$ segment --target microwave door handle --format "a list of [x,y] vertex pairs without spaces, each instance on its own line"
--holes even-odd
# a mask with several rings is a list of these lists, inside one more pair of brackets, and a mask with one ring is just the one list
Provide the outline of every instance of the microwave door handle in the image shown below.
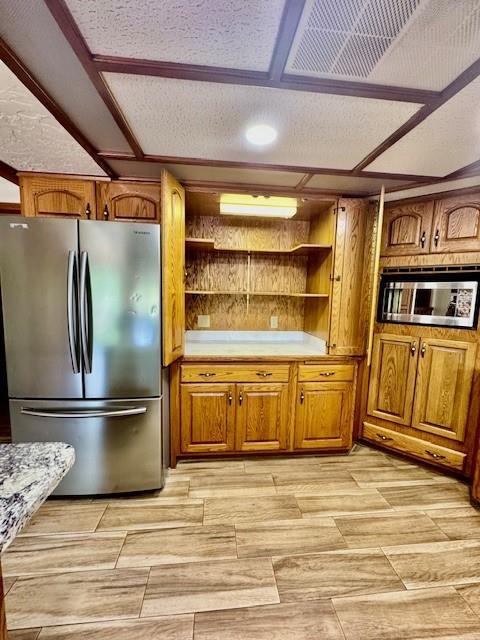
[[67,327],[69,347],[72,365],[73,373],[80,374],[79,357],[79,348],[78,321],[76,300],[77,296],[77,256],[76,251],[70,250],[68,255],[67,278]]
[[92,370],[91,350],[92,341],[90,317],[90,284],[88,276],[88,253],[84,251],[81,253],[80,276],[80,326],[82,353],[85,373],[90,374]]

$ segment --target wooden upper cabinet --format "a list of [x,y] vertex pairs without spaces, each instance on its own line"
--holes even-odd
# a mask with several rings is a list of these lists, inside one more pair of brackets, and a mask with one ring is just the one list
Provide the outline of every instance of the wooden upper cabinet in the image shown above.
[[390,334],[377,334],[374,338],[367,409],[368,414],[376,417],[403,425],[410,425],[411,421],[415,386],[415,380],[419,346],[417,338]]
[[417,429],[462,442],[465,438],[476,351],[476,344],[458,341],[435,339],[422,339],[420,351],[412,426]]
[[259,383],[261,384],[246,384],[237,386],[237,412],[236,451],[251,451],[282,450],[287,448],[288,418],[288,384]]
[[460,198],[452,198],[436,201],[434,215],[430,248],[431,252],[437,253],[480,251],[480,200],[478,196],[464,196]]
[[160,222],[160,184],[154,184],[116,181],[97,183],[97,219],[107,220],[149,222],[156,223]]
[[162,173],[162,189],[161,193],[162,211],[161,235],[162,243],[162,288],[163,328],[163,363],[165,367],[183,355],[184,349],[185,317],[185,193],[183,187],[165,169]]
[[426,202],[385,208],[381,242],[381,256],[387,256],[412,255],[429,253],[433,213],[433,202]]
[[369,311],[368,302],[368,290],[372,264],[370,257],[372,248],[374,211],[372,205],[364,200],[355,200],[349,199],[338,202],[332,295],[330,327],[329,353],[336,355],[364,355],[366,346],[367,315]]
[[59,217],[71,217],[81,219],[96,219],[95,185],[93,181],[51,177],[39,175],[20,175],[20,181],[22,214],[26,216]]
[[235,428],[235,385],[203,383],[199,384],[181,384],[181,452],[186,453],[217,452],[234,450]]
[[352,443],[352,416],[353,384],[346,382],[306,382],[298,385],[294,443],[295,449],[348,448]]

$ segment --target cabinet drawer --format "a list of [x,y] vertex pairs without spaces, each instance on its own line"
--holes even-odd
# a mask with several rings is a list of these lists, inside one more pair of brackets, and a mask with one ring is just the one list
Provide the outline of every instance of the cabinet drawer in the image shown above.
[[437,445],[417,438],[368,423],[364,421],[363,426],[363,437],[367,440],[378,443],[395,450],[413,455],[428,461],[455,469],[459,471],[463,470],[466,454]]
[[207,363],[205,364],[185,364],[181,365],[181,378],[182,382],[241,382],[288,382],[290,365],[266,364],[259,364],[258,366],[248,365],[227,364],[223,365],[211,365]]
[[334,365],[323,364],[319,365],[299,365],[298,382],[317,382],[324,382],[328,381],[337,382],[341,382],[352,381],[354,377],[354,373],[355,365],[351,364],[336,364]]

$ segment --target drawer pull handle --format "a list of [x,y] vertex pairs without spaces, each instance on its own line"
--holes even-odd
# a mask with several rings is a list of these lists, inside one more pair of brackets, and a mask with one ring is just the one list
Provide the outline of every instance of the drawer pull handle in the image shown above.
[[203,372],[198,374],[201,376],[204,377],[212,377],[216,375],[216,373],[210,372]]
[[244,393],[240,392],[239,397],[239,404],[241,407],[243,400],[243,394]]
[[262,377],[268,377],[272,375],[272,373],[270,372],[257,372],[256,375]]
[[233,396],[232,398],[232,393],[230,392],[228,392],[228,401],[230,406],[232,404]]
[[416,341],[412,342],[410,349],[411,351],[411,355],[414,356],[416,352]]
[[444,459],[446,458],[446,456],[438,454],[429,450],[425,450],[425,452],[433,458],[437,460]]
[[300,403],[303,403],[304,402],[304,398],[305,398],[303,390],[302,389],[300,396]]
[[327,377],[335,375],[336,372],[332,372],[329,371],[325,372],[320,372],[319,375],[322,376]]
[[424,343],[423,342],[421,348],[420,353],[422,358],[425,357],[426,348],[426,344]]
[[385,435],[378,433],[375,434],[383,441],[389,441],[393,440],[393,438],[385,436]]

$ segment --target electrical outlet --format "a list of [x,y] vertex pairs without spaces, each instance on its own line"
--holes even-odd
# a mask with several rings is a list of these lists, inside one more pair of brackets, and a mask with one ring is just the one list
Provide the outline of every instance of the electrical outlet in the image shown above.
[[209,328],[210,326],[210,315],[198,315],[197,318],[197,326],[200,328]]
[[270,321],[270,328],[275,329],[279,328],[278,327],[278,316],[271,316]]

